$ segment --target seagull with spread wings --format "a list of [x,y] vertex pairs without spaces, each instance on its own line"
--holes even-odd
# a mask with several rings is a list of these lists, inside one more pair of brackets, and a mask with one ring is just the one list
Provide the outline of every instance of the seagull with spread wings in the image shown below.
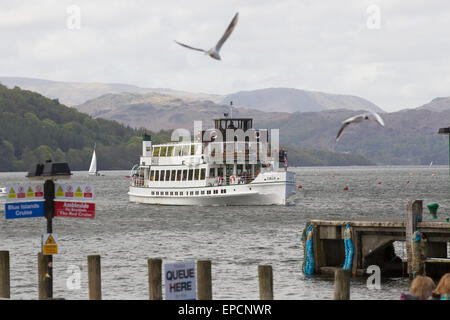
[[214,47],[207,51],[205,50],[193,47],[187,45],[174,40],[176,43],[184,47],[195,50],[203,52],[213,58],[217,60],[221,60],[221,58],[219,54],[219,52],[224,43],[228,38],[231,34],[235,27],[237,23],[239,13],[236,13],[230,24],[221,38]]
[[373,113],[368,113],[359,115],[349,118],[342,122],[342,125],[336,137],[336,141],[338,141],[344,130],[349,124],[354,123],[360,123],[365,120],[372,120],[376,121],[379,125],[384,126],[384,122],[382,118],[376,113],[372,112]]

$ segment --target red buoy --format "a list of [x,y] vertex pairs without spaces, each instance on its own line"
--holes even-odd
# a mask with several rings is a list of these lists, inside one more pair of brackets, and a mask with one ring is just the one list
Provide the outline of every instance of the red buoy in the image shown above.
[[298,185],[298,189],[301,189],[302,187],[302,185]]
[[378,181],[378,184],[381,184],[381,181]]
[[344,186],[344,190],[348,190],[348,186]]

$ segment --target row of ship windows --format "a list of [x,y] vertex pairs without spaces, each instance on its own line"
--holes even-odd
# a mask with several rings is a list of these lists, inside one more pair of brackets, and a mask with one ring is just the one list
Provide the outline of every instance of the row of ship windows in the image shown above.
[[201,180],[205,180],[206,176],[206,168],[201,169],[177,170],[150,170],[150,181],[184,181]]
[[[219,190],[215,189],[216,190],[188,191],[184,191],[186,192],[180,191],[181,192],[175,191],[152,191],[151,194],[153,196],[160,196],[158,195],[165,196],[182,196],[187,195],[185,196],[204,195],[219,194]],[[223,194],[227,193],[226,189],[222,189],[221,188],[220,193]]]

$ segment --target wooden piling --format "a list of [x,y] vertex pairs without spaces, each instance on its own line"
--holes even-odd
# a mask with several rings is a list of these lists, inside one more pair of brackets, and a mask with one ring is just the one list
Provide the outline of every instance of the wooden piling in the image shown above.
[[102,300],[101,279],[101,260],[100,255],[90,255],[87,257],[88,269],[88,278],[89,296],[89,300]]
[[425,261],[427,256],[426,251],[427,242],[425,238],[421,238],[420,242],[416,242],[412,241],[411,244],[411,266],[413,273],[413,277],[420,275],[424,276],[425,274]]
[[269,265],[259,265],[258,268],[259,287],[260,297],[261,300],[273,300],[273,276],[272,267]]
[[0,298],[10,298],[10,264],[9,251],[0,251]]
[[422,221],[423,207],[423,200],[410,200],[407,205],[406,224],[405,234],[406,238],[405,240],[407,255],[407,271],[411,279],[412,277],[413,251],[412,236],[417,229],[418,222]]
[[42,254],[42,252],[39,252],[38,255],[38,299],[41,300],[49,299],[48,292],[49,281],[48,280],[49,275],[48,274],[48,256]]
[[148,259],[148,271],[149,293],[149,300],[162,300],[162,259]]
[[335,270],[334,291],[334,300],[350,300],[350,273],[352,273],[348,270],[340,269],[340,268]]
[[202,260],[197,262],[197,300],[212,300],[212,287],[211,264],[211,260]]

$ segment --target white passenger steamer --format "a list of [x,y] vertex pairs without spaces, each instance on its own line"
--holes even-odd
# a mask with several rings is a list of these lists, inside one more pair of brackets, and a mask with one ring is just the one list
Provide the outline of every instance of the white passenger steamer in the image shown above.
[[196,138],[197,142],[184,142],[156,145],[152,145],[150,136],[145,135],[143,141],[143,152],[139,164],[134,166],[131,173],[131,185],[128,193],[130,201],[140,203],[174,205],[285,205],[289,197],[295,193],[294,173],[287,171],[287,163],[286,152],[277,147],[278,143],[269,142],[268,130],[258,130],[252,129],[252,119],[221,118],[214,120],[215,128],[200,131]]

